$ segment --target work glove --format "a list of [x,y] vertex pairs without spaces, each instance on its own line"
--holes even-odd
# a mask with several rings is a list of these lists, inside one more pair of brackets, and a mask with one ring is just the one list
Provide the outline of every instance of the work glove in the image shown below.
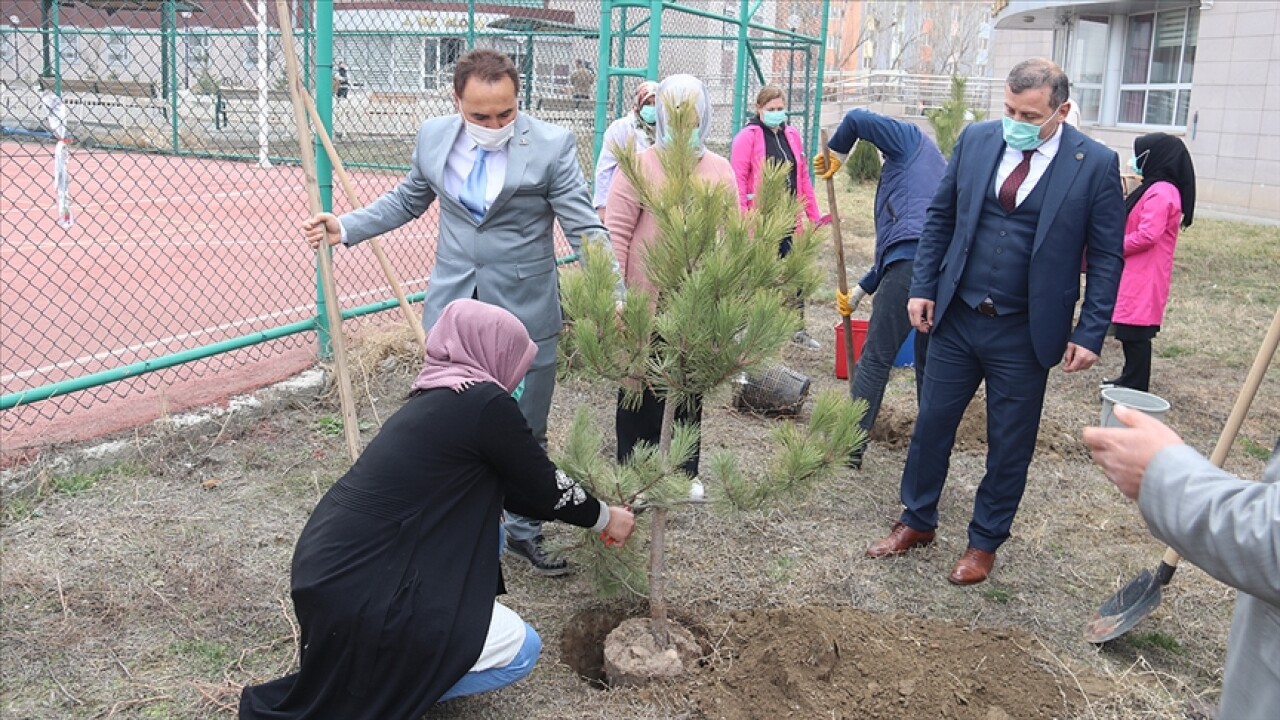
[[836,292],[836,304],[839,314],[843,317],[850,317],[861,301],[867,294],[859,284],[849,293],[843,293],[837,289]]
[[816,155],[813,159],[812,164],[816,174],[820,179],[827,180],[832,178],[842,165],[841,161],[832,154],[828,162],[828,157],[829,153],[824,152]]

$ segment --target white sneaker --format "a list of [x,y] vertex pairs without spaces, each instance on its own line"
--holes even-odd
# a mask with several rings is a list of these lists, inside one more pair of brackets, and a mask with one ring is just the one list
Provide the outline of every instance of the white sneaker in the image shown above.
[[822,346],[818,341],[813,338],[804,330],[800,330],[793,335],[792,342],[794,344],[808,350],[820,350]]

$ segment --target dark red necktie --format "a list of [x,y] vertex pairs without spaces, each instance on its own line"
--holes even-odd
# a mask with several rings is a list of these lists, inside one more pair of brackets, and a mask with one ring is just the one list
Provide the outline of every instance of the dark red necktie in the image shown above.
[[1023,159],[1013,170],[1003,183],[998,194],[998,200],[1006,213],[1012,212],[1016,206],[1017,191],[1030,172],[1030,162],[1035,150],[1025,150],[1023,154]]

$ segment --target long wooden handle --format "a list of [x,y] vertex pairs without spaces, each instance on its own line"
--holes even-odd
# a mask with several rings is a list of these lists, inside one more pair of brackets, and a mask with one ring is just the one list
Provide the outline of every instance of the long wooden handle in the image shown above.
[[[1278,307],[1268,331],[1260,347],[1225,426],[1211,455],[1210,460],[1215,466],[1222,467],[1246,415],[1255,397],[1267,370],[1280,344],[1280,307]],[[1167,548],[1161,563],[1175,568],[1181,557],[1173,548]]]
[[[354,210],[362,207],[340,157],[328,134],[309,93],[303,92],[302,97],[316,133],[320,138],[350,205]],[[407,300],[406,295],[388,258],[375,237],[368,241],[388,283],[393,290],[406,321],[417,338],[420,347],[425,345],[425,332],[420,317],[416,315]]]
[[[356,460],[360,453],[359,429],[347,359],[341,315],[334,283],[330,246],[327,236],[316,249],[321,279],[321,290],[325,303],[335,361],[343,419],[344,433],[351,460]],[[296,131],[310,208],[313,215],[323,211],[312,145],[308,142],[309,132],[302,96],[306,92],[302,89],[291,25],[291,16],[286,0],[277,0],[276,4]]]
[[[844,257],[841,226],[838,210],[834,180],[830,177],[825,179],[831,227],[836,259],[838,288],[842,294],[848,294],[847,273]],[[851,317],[842,315],[842,324],[847,376],[851,391],[853,387],[855,360],[854,356]],[[828,142],[828,132],[824,129],[820,133],[821,151],[829,166],[831,158]]]

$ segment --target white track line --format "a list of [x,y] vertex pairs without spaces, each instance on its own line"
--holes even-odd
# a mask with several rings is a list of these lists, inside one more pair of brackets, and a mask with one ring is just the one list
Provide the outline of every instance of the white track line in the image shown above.
[[[0,376],[0,384],[6,384],[12,381],[71,367],[143,350],[239,327],[257,322],[293,315],[313,309],[315,305],[304,305],[203,329],[102,352],[38,368],[25,370]],[[386,293],[387,289],[382,288],[341,296],[340,300],[349,301]],[[427,281],[426,277],[402,282],[406,286],[413,286]]]

